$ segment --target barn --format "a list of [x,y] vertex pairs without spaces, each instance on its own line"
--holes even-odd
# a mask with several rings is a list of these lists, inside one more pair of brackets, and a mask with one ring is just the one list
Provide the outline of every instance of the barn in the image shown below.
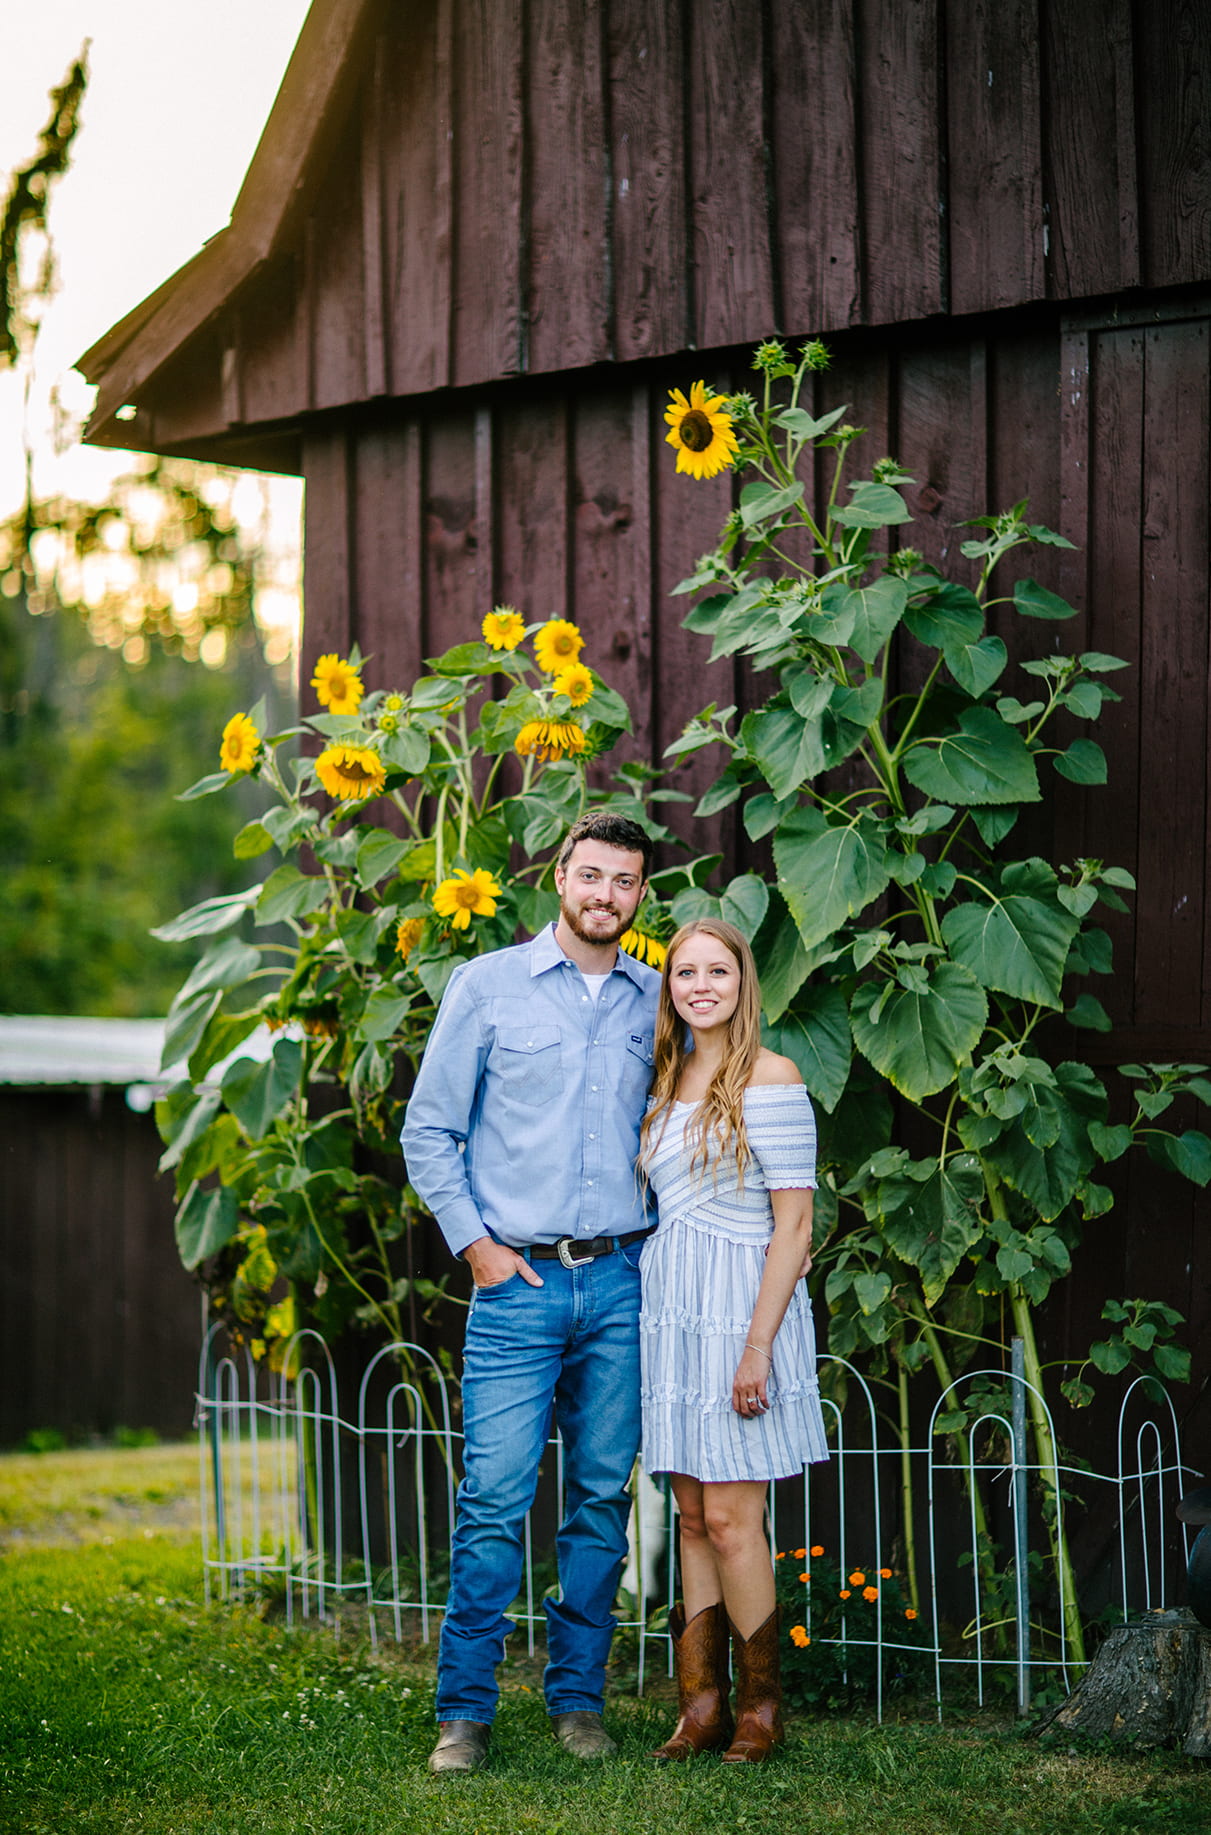
[[[661,413],[671,386],[745,387],[756,340],[822,334],[836,359],[817,384],[820,409],[842,403],[912,475],[913,543],[940,563],[965,519],[1028,496],[1032,515],[1075,543],[1036,570],[1083,612],[1075,644],[1129,660],[1099,734],[1110,758],[1110,792],[1065,787],[1040,846],[1058,860],[1089,854],[1130,867],[1140,882],[1133,912],[1115,924],[1114,1035],[1093,1041],[1092,1059],[1211,1062],[1208,726],[1211,385],[1211,11],[1193,0],[1022,0],[356,0],[315,0],[228,228],[88,352],[79,365],[99,390],[88,437],[98,443],[298,474],[306,480],[304,678],[318,654],[360,644],[381,683],[410,681],[424,658],[470,636],[494,602],[577,621],[636,716],[635,754],[656,759],[704,702],[752,699],[748,664],[706,662],[669,591],[710,544],[732,501],[728,474],[702,484],[674,474]],[[1206,1197],[1148,1165],[1131,1174],[1048,1325],[1051,1354],[1089,1343],[1106,1293],[1163,1298],[1186,1315],[1196,1378],[1178,1397],[1193,1457],[1209,1437],[1203,1393],[1211,1374],[1211,1255]],[[693,825],[696,850],[749,858],[732,809]],[[700,788],[718,767],[698,757],[678,781]]]

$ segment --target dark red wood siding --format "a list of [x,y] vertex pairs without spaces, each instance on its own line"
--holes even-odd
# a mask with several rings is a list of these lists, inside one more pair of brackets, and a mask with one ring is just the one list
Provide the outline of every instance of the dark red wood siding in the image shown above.
[[632,0],[417,0],[380,9],[353,105],[329,130],[281,245],[189,346],[192,375],[162,373],[140,401],[142,436],[164,446],[357,402],[744,342],[777,330],[796,335],[1203,281],[1211,277],[1211,10],[1190,0],[1159,0],[1147,13],[1116,0],[719,0],[710,6],[642,5]]
[[171,1176],[155,1174],[162,1147],[151,1115],[131,1113],[120,1090],[8,1090],[0,1094],[0,1164],[4,1195],[0,1226],[0,1444],[17,1444],[31,1429],[54,1428],[69,1435],[110,1434],[119,1425],[180,1437],[191,1427],[201,1336],[201,1293],[178,1259],[173,1234],[174,1199]]

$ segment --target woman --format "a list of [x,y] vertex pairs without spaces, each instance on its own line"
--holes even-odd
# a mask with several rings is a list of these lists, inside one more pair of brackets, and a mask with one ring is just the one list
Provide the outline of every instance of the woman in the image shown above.
[[[680,1715],[671,1739],[652,1756],[665,1762],[724,1745],[727,1762],[761,1762],[783,1738],[774,1581],[764,1523],[768,1481],[828,1457],[817,1386],[813,1324],[802,1276],[810,1265],[815,1136],[811,1105],[795,1064],[761,1046],[758,985],[751,950],[740,932],[725,922],[702,918],[679,929],[667,953],[657,1024],[654,1085],[641,1137],[640,1172],[659,1199],[659,1228],[643,1248],[641,1333],[644,1464],[649,1472],[668,1472],[679,1509],[683,1601],[672,1614]],[[736,1688],[736,1722],[728,1703],[727,1634],[730,1623]]]

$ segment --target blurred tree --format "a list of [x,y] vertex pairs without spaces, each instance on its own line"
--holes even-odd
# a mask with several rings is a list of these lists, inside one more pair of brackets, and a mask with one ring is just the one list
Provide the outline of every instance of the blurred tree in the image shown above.
[[[24,503],[0,528],[0,958],[5,964],[0,1011],[50,1014],[153,1015],[164,1012],[193,952],[151,944],[146,932],[184,905],[241,887],[252,869],[231,857],[229,814],[220,822],[209,803],[178,804],[175,795],[217,765],[220,733],[233,708],[267,698],[271,721],[283,727],[294,717],[289,648],[280,631],[262,632],[254,616],[264,563],[260,539],[240,526],[233,503],[241,475],[173,460],[142,460],[114,483],[102,504],[36,500],[27,414]],[[56,91],[35,159],[13,176],[0,221],[0,365],[23,374],[28,400],[41,316],[56,286],[48,210],[53,183],[67,169],[88,74],[84,52]],[[255,786],[240,787],[252,815],[260,809]]]

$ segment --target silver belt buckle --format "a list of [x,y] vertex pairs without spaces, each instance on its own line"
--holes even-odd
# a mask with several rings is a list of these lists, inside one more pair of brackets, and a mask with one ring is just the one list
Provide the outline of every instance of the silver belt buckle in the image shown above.
[[580,1266],[586,1265],[594,1259],[593,1255],[575,1256],[571,1253],[574,1242],[574,1238],[566,1237],[558,1240],[555,1246],[560,1262],[566,1269],[573,1269]]

